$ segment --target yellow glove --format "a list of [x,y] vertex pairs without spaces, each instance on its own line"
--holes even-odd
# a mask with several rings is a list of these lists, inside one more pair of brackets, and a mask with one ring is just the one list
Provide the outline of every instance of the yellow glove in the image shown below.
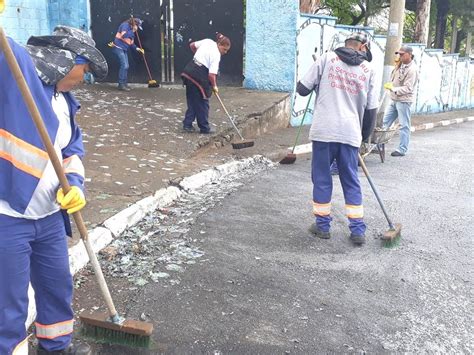
[[78,211],[82,209],[86,204],[85,196],[80,188],[76,186],[72,186],[69,192],[65,196],[61,187],[57,193],[57,201],[60,205],[61,209],[66,209],[68,214],[71,214]]
[[4,11],[5,7],[5,2],[4,0],[0,0],[0,13],[2,13]]
[[217,85],[216,87],[215,85],[212,89],[212,90],[216,95],[219,91]]
[[141,48],[137,47],[137,51],[140,52],[143,56],[145,52],[143,48]]
[[384,84],[384,88],[391,91],[393,90],[393,84],[392,82],[388,82]]
[[114,47],[114,44],[112,40],[111,42],[107,43],[108,46],[112,48]]

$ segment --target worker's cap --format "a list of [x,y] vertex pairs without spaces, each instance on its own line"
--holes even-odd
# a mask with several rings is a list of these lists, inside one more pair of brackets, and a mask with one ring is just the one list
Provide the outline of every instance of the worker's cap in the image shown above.
[[369,42],[367,34],[362,32],[353,32],[355,33],[351,33],[345,40],[345,41],[352,40],[358,41],[362,43],[363,44],[369,44]]
[[133,18],[133,20],[135,24],[140,30],[143,30],[142,26],[143,22],[144,21],[139,18]]
[[66,26],[57,26],[54,30],[52,35],[46,36],[31,36],[28,40],[26,48],[35,63],[36,69],[42,81],[49,85],[54,85],[68,74],[75,64],[80,64],[88,60],[90,69],[96,78],[100,80],[107,76],[108,68],[107,62],[102,54],[95,46],[94,40],[85,32],[79,29]]
[[412,55],[413,53],[413,48],[409,46],[401,46],[399,50],[394,53],[396,54],[403,55],[404,53],[408,53]]

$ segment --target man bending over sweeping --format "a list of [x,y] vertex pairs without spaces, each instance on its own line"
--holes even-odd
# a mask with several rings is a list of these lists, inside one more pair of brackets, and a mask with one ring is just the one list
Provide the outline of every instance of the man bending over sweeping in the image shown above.
[[376,89],[374,85],[374,71],[370,64],[372,58],[367,37],[364,33],[353,33],[345,41],[345,47],[338,48],[333,52],[326,52],[315,62],[297,86],[297,92],[303,96],[308,96],[313,89],[317,93],[312,124],[309,137],[312,142],[313,211],[316,221],[309,229],[319,238],[330,239],[332,180],[330,169],[331,163],[336,160],[339,171],[339,176],[344,193],[346,212],[349,220],[350,240],[356,245],[364,244],[366,227],[363,218],[362,194],[358,177],[358,157],[361,141],[368,138],[374,127],[378,102]]
[[68,248],[66,234],[71,235],[68,215],[81,209],[87,204],[83,193],[84,168],[81,160],[84,152],[81,132],[74,119],[79,104],[69,91],[83,81],[84,74],[90,71],[100,79],[106,76],[108,68],[104,57],[95,47],[95,43],[84,31],[59,25],[51,36],[30,37],[26,49],[12,40],[8,40],[47,129],[68,180],[72,188],[67,194],[63,193],[53,167],[2,51],[0,53],[0,100],[2,107],[0,111],[0,354],[27,354],[28,342],[25,326],[28,310],[28,284],[31,283],[35,291],[36,310],[35,331],[39,343],[38,354],[90,354],[90,347],[84,343],[72,343],[73,323],[74,314],[72,308],[73,283],[69,267]]

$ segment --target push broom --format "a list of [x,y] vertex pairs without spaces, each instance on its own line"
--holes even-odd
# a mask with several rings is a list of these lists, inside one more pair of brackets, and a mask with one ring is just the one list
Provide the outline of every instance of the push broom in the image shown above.
[[302,128],[305,117],[309,106],[311,101],[312,96],[314,91],[312,90],[307,103],[303,116],[300,123],[299,127],[293,147],[290,153],[287,153],[286,157],[283,158],[280,162],[280,164],[293,164],[296,160],[296,154],[294,153]]
[[[109,314],[95,314],[90,316],[82,315],[80,317],[85,335],[93,337],[100,341],[135,346],[141,346],[145,347],[149,345],[153,327],[151,323],[124,319],[117,312],[97,258],[94,252],[89,239],[87,229],[85,225],[80,212],[76,212],[72,215],[86,249],[103,296],[109,310]],[[62,165],[57,155],[44,124],[40,113],[36,105],[4,32],[0,26],[0,50],[3,51],[9,67],[21,93],[30,114],[38,131],[65,194],[70,190],[70,186],[62,168]]]
[[[145,53],[142,53],[143,58],[148,75],[149,78],[148,85],[149,88],[156,88],[160,86],[152,77],[151,72],[148,65],[145,55]],[[138,31],[137,29],[136,34],[140,48],[143,49],[143,48]]]
[[233,150],[234,149],[241,149],[250,147],[254,146],[254,141],[250,140],[245,140],[244,138],[237,127],[234,121],[227,110],[222,101],[218,93],[215,93],[216,96],[226,114],[234,128],[238,134],[241,140],[240,142],[232,143]]
[[385,231],[382,236],[383,243],[385,247],[391,247],[396,246],[398,242],[401,237],[401,231],[402,225],[397,223],[398,224],[393,224],[388,214],[373,182],[370,175],[368,170],[362,157],[359,152],[358,157],[360,165],[362,168],[381,208],[387,221],[389,226],[389,230]]

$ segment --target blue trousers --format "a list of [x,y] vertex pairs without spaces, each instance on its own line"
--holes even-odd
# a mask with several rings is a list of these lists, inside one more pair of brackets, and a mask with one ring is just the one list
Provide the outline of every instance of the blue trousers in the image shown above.
[[199,128],[202,133],[206,133],[210,131],[208,120],[209,108],[209,100],[203,98],[201,92],[197,86],[191,82],[187,80],[186,87],[186,96],[188,109],[187,109],[183,123],[183,128],[191,128],[195,119],[196,119]]
[[15,218],[0,214],[0,354],[10,354],[26,337],[25,323],[27,318],[28,302],[27,292],[30,280],[35,292],[35,299],[37,312],[36,323],[36,335],[42,347],[49,351],[64,349],[71,342],[72,334],[73,311],[71,307],[73,288],[72,278],[69,267],[68,249],[63,218],[59,212],[38,220],[30,220],[19,218]]
[[411,103],[407,102],[392,101],[388,107],[383,119],[383,128],[389,128],[398,117],[401,126],[400,129],[400,141],[399,146],[397,150],[404,155],[407,153],[410,139],[411,119]]
[[126,52],[125,50],[115,47],[114,46],[112,50],[117,57],[119,61],[119,66],[118,81],[119,85],[127,85],[128,81],[127,77],[128,75],[129,63],[127,50]]
[[331,216],[331,204],[333,184],[330,167],[334,159],[336,160],[345,201],[346,213],[349,220],[349,228],[352,234],[359,235],[363,235],[367,229],[363,219],[362,195],[358,175],[358,148],[346,144],[338,143],[332,143],[313,141],[312,146],[312,171],[313,193],[313,212],[316,218],[316,224],[321,231],[327,232],[330,230]]

